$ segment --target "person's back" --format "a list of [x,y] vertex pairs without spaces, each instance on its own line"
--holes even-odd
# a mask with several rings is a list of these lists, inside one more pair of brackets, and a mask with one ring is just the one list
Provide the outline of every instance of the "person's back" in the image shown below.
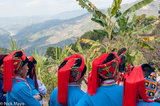
[[58,87],[53,90],[51,95],[50,96],[50,100],[49,105],[52,106],[67,106],[65,105],[71,106],[75,106],[75,104],[77,104],[80,99],[84,94],[84,93],[78,86],[79,83],[81,82],[86,71],[86,68],[84,60],[82,56],[78,54],[77,55],[73,55],[69,57],[65,58],[59,67],[58,72]]
[[91,96],[88,94],[87,94],[80,100],[76,106],[122,106],[123,102],[123,86],[119,86],[116,84],[114,85],[105,86],[105,85],[98,88],[97,89],[96,95]]
[[156,102],[155,101],[153,98],[154,93],[156,90],[156,74],[154,73],[154,69],[148,64],[140,64],[142,65],[134,66],[133,70],[128,73],[126,73],[125,78],[124,85],[123,102],[123,106],[160,106],[160,104]]
[[[84,94],[84,92],[77,86],[79,85],[69,85],[68,88],[68,99],[67,103],[69,103],[67,105],[69,106],[73,106],[78,103],[78,102],[82,97]],[[58,95],[58,88],[55,88],[51,94],[50,99],[51,100],[49,104],[51,105],[49,106],[64,106],[62,104],[58,103],[58,99],[57,101]]]
[[30,87],[25,80],[17,78],[18,82],[17,82],[13,77],[12,82],[13,80],[12,85],[13,83],[11,92],[7,92],[7,104],[9,105],[14,105],[12,106],[17,105],[19,104],[20,105],[34,106],[39,105],[39,103],[33,96],[35,95],[33,95]]
[[118,86],[116,83],[118,75],[118,68],[120,61],[118,55],[113,52],[109,53],[110,54],[105,53],[103,54],[94,60],[92,64],[92,70],[88,78],[88,91],[85,95],[76,105],[77,106],[104,106],[102,105],[109,106],[122,106],[123,100],[123,86]]

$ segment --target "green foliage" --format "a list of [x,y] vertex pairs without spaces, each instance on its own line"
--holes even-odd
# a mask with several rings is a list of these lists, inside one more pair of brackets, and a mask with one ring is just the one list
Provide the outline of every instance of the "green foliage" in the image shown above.
[[101,41],[105,38],[103,37],[107,34],[104,32],[105,33],[101,32],[97,32],[99,31],[103,31],[101,30],[96,30],[92,31],[89,31],[84,33],[80,38],[80,39],[84,39],[82,38],[87,39],[88,39],[96,41],[97,40]]
[[14,40],[12,36],[10,36],[11,40],[11,44],[10,45],[12,53],[13,51],[17,51],[18,50],[16,41]]
[[0,48],[0,54],[9,54],[11,51],[5,48]]
[[[95,30],[93,31],[89,31],[83,34],[80,38],[81,39],[88,39],[96,41],[99,40],[101,42],[104,38],[106,33],[105,32],[104,30],[102,33],[102,30]],[[85,49],[85,50],[90,48],[92,46],[84,43],[80,43],[83,49]],[[99,32],[98,33],[98,31],[99,31]],[[100,31],[101,31],[101,32],[100,33]]]
[[58,47],[48,47],[45,55],[47,57],[51,57],[53,59],[59,59],[59,55],[60,56],[62,52],[62,48]]
[[[78,50],[76,46],[77,44],[77,43],[76,41],[73,45],[73,43],[68,46],[72,48],[71,49],[75,51],[76,52],[78,52]],[[87,46],[89,46],[88,44]]]
[[34,57],[37,61],[36,71],[37,73],[38,79],[42,81],[45,85],[47,88],[47,90],[50,94],[52,90],[56,87],[57,87],[57,75],[58,67],[65,58],[69,56],[69,50],[70,48],[66,46],[65,46],[63,50],[60,53],[60,55],[58,51],[62,50],[60,49],[62,48],[57,47],[57,49],[55,49],[54,54],[55,52],[54,56],[55,54],[55,59],[42,56],[35,51],[35,53],[33,55]]
[[143,7],[152,2],[154,1],[152,0],[143,0],[139,2],[130,7],[129,9],[125,10],[125,13],[124,11],[123,15],[127,15],[131,13],[136,11],[137,10],[138,10]]
[[120,7],[120,5],[122,1],[123,0],[113,0],[113,2],[111,12],[111,16],[110,14],[111,17],[115,15],[117,11]]
[[[46,58],[43,56],[42,56],[35,51],[35,54],[34,52],[33,56],[37,61],[36,71],[38,79],[42,81],[45,85],[47,88],[47,90],[50,94],[52,90],[56,87],[57,87],[57,66],[54,66],[54,64],[52,62],[49,64],[45,64]],[[55,67],[55,70],[52,70],[51,66],[52,68],[53,66]]]
[[[126,60],[127,62],[125,63],[132,64],[133,64],[135,60],[138,53],[138,51],[135,51],[134,55],[133,53],[132,55],[130,51],[128,51],[126,55]],[[126,66],[128,66],[127,64]]]
[[111,8],[108,9],[108,13],[109,17],[96,8],[96,6],[92,4],[89,0],[75,0],[79,2],[79,5],[83,8],[87,9],[88,11],[92,13],[93,17],[92,16],[91,20],[99,24],[103,27],[103,31],[107,32],[106,33],[106,35],[108,35],[109,42],[108,43],[108,48],[107,50],[111,51],[111,45],[112,33],[115,26],[115,24],[116,23],[112,22],[111,18],[115,15],[120,6],[122,0],[114,0]]
[[149,16],[144,19],[143,19],[141,23],[145,25],[144,26],[150,25],[151,24],[158,20],[159,19],[155,16],[151,16],[153,15]]
[[141,42],[138,42],[140,47],[150,49],[148,50],[153,50],[155,49],[148,44],[144,42],[140,41]]

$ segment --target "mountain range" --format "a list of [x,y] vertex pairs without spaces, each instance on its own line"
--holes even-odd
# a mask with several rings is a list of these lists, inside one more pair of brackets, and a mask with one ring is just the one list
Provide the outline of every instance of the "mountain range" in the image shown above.
[[[17,31],[16,35],[12,36],[15,37],[13,38],[17,40],[19,47],[23,48],[29,54],[33,53],[35,50],[35,49],[39,51],[40,52],[44,53],[47,47],[52,46],[58,46],[63,47],[64,45],[68,45],[75,42],[74,38],[80,37],[81,35],[87,31],[89,31],[95,29],[99,29],[100,27],[98,24],[90,20],[92,16],[90,13],[84,13],[79,16],[72,18],[61,18],[57,19],[53,18],[46,21],[30,25],[27,26]],[[158,16],[158,1],[155,1],[150,4],[135,12],[139,15],[142,14],[144,14]],[[125,10],[134,4],[132,3],[128,4],[126,4],[122,5],[122,11]],[[74,16],[74,12],[69,12],[73,15],[71,16]],[[60,15],[60,14],[56,16],[58,17],[61,16],[62,14]],[[64,14],[67,15],[67,11],[66,13],[62,13]],[[1,37],[1,33],[0,31],[0,35]],[[8,37],[7,33],[6,34]],[[1,46],[1,42],[0,44]]]

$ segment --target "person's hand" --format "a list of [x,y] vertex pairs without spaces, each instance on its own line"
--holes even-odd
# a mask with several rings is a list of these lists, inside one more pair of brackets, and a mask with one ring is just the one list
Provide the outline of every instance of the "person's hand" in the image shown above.
[[6,96],[6,94],[3,94],[3,96]]
[[41,96],[39,94],[35,94],[37,95],[34,95],[34,99],[35,97],[39,102],[41,100]]

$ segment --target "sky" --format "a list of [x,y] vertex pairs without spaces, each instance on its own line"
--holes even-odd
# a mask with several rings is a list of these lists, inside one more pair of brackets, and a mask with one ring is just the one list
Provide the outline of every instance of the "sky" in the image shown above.
[[[77,4],[79,3],[75,0],[0,0],[0,17],[6,17],[23,16],[33,16],[50,15],[54,15],[62,12],[69,11],[78,10],[83,9]],[[102,8],[106,8],[112,4],[113,0],[90,0],[91,2],[97,6],[97,8],[101,9]],[[137,0],[122,0],[122,4],[128,3],[136,1]]]

